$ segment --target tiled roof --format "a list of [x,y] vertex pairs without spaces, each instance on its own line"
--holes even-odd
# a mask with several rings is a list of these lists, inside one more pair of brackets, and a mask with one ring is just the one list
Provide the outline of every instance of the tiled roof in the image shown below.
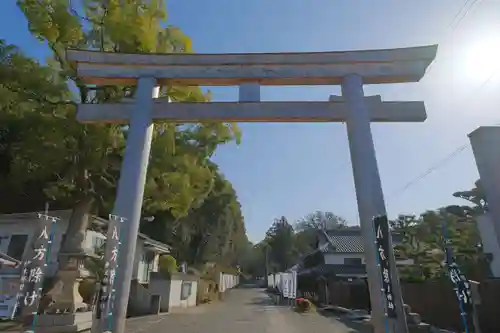
[[[334,230],[328,230],[323,234],[328,238],[328,242],[332,245],[323,250],[322,248],[323,252],[336,253],[363,253],[364,251],[363,239],[361,235],[361,229],[336,229]],[[400,243],[400,235],[393,233],[392,235],[393,239],[393,243]]]
[[328,238],[328,242],[331,244],[329,252],[344,253],[364,253],[363,239],[359,230],[339,230],[330,230],[325,232],[325,236]]

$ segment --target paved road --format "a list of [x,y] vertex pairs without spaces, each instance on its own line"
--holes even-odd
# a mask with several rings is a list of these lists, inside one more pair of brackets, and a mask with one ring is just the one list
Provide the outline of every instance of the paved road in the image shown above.
[[326,318],[317,314],[299,314],[292,311],[290,307],[274,305],[267,295],[260,289],[235,289],[229,293],[224,301],[213,304],[205,305],[187,310],[181,313],[173,313],[164,315],[130,319],[127,324],[127,333],[209,333],[225,333],[229,332],[240,333],[340,333],[354,333],[359,331],[350,328],[332,318]]

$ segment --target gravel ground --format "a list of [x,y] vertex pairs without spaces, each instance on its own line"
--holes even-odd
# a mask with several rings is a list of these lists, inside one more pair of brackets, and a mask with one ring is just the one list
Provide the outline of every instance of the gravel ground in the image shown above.
[[345,324],[333,318],[327,318],[315,313],[307,314],[294,313],[290,307],[274,305],[265,292],[261,289],[242,288],[231,291],[224,301],[213,304],[204,305],[177,313],[139,318],[135,318],[128,320],[126,329],[128,333],[144,333],[148,332],[161,333],[179,332],[186,333],[223,333],[227,332],[244,333],[345,333],[365,333],[349,327]]

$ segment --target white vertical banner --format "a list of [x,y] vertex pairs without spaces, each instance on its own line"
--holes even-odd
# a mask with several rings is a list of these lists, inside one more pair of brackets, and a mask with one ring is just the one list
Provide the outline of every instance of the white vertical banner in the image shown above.
[[288,275],[289,274],[285,273],[283,275],[283,296],[284,298],[288,298],[289,296],[289,280]]
[[296,299],[297,297],[297,273],[298,272],[294,271],[292,273],[292,294],[291,298]]

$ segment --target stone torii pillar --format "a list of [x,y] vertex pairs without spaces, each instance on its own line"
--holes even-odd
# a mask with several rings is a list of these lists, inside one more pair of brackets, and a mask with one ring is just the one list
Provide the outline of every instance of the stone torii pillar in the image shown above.
[[500,126],[482,126],[468,134],[469,138],[479,174],[482,188],[484,189],[488,204],[488,211],[495,233],[495,240],[500,246]]
[[[207,121],[234,122],[346,122],[357,195],[358,207],[364,241],[372,309],[372,321],[375,333],[385,333],[387,327],[391,333],[406,333],[407,329],[392,248],[388,254],[391,264],[397,319],[387,318],[382,292],[382,279],[376,263],[373,218],[386,213],[369,122],[423,122],[426,118],[424,102],[382,102],[380,96],[364,97],[363,84],[418,82],[422,78],[428,65],[433,61],[437,51],[437,45],[402,49],[340,52],[256,54],[127,54],[69,50],[66,57],[76,63],[79,77],[88,84],[103,84],[139,85],[135,103],[126,103],[79,106],[77,117],[81,122],[97,122],[130,123],[130,127],[114,213],[127,219],[126,233],[120,255],[113,329],[115,333],[123,333],[135,250],[151,139],[152,123],[158,119],[181,123],[197,123]],[[240,102],[170,103],[164,100],[153,100],[152,96],[155,85],[225,85],[240,86]],[[328,102],[260,102],[260,85],[342,85],[343,98],[333,98]]]

